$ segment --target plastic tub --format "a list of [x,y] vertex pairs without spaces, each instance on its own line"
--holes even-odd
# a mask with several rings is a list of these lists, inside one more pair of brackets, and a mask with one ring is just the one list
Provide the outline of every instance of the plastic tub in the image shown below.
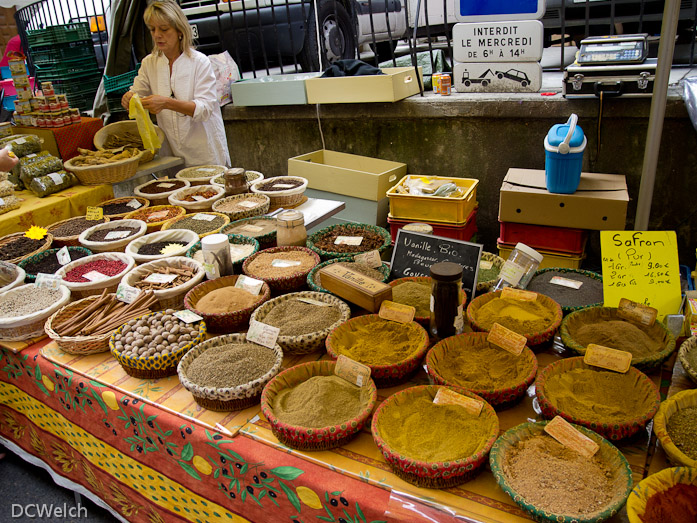
[[580,182],[584,150],[587,144],[587,140],[581,128],[577,126],[578,118],[576,114],[572,114],[565,124],[557,124],[552,127],[544,139],[545,155],[545,173],[547,190],[552,193],[571,194],[575,192]]

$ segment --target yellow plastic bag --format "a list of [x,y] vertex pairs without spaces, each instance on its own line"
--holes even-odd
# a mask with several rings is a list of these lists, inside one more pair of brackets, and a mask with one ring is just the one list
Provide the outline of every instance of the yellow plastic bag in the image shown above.
[[143,106],[139,95],[134,93],[129,102],[129,118],[136,120],[138,130],[142,140],[144,148],[149,150],[153,154],[160,148],[161,144],[147,110]]

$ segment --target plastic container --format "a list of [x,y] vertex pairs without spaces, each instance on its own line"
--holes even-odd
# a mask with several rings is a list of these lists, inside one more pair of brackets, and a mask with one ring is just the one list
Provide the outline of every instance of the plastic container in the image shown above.
[[386,194],[389,199],[390,215],[395,219],[411,222],[417,221],[430,223],[437,222],[449,224],[460,224],[466,221],[477,205],[476,193],[479,180],[466,178],[454,178],[434,176],[428,176],[432,180],[441,180],[454,183],[464,192],[463,196],[457,197],[445,197],[405,194],[398,192],[398,187],[404,186],[410,178],[421,178],[417,175],[407,175],[401,179],[399,183],[388,190]]
[[[543,256],[543,260],[537,269],[554,268],[558,268],[579,269],[585,256],[585,251],[579,255],[555,251],[540,250],[539,253]],[[507,259],[510,255],[514,248],[514,245],[505,244],[499,241],[497,245],[500,257]]]
[[518,243],[512,251],[501,269],[498,279],[494,285],[491,291],[499,291],[506,287],[518,287],[524,289],[533,277],[543,259],[543,255],[523,243]]
[[545,154],[545,170],[547,190],[552,193],[571,194],[575,192],[579,185],[582,167],[583,155],[587,141],[582,129],[577,126],[578,116],[572,113],[565,124],[555,124],[549,131],[544,140]]
[[304,222],[304,216],[302,212],[294,210],[289,210],[281,212],[277,216],[277,246],[305,246],[307,238],[307,231]]
[[586,230],[507,222],[500,222],[500,243],[512,245],[521,242],[535,249],[557,251],[579,255],[583,253],[588,234]]
[[227,235],[221,234],[212,234],[201,239],[201,247],[204,258],[204,268],[208,279],[214,279],[223,276],[228,276],[233,274],[233,267],[231,255],[229,247],[229,239]]
[[464,323],[464,293],[462,289],[462,283],[463,267],[457,263],[447,262],[439,262],[430,267],[431,285],[430,328],[431,335],[439,339],[463,333]]
[[[396,219],[389,214],[387,220],[390,227],[390,231],[393,242],[396,241],[397,232],[401,229],[408,230],[407,226],[418,226],[417,229],[423,226],[430,227],[432,236],[446,237],[463,241],[471,241],[473,237],[477,232],[476,219],[477,208],[475,208],[464,223],[456,223],[452,224],[433,222],[420,222],[416,223],[412,221]],[[415,232],[421,232],[425,235],[430,233],[425,233],[420,230],[412,229]]]

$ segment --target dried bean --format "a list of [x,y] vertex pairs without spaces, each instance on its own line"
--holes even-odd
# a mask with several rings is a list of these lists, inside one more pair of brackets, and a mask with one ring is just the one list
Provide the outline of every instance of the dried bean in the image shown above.
[[37,250],[44,245],[45,241],[44,239],[38,240],[31,239],[24,236],[20,236],[0,247],[0,260],[5,261],[11,260],[31,253]]
[[31,285],[0,296],[0,318],[11,318],[23,316],[49,308],[59,300],[62,294],[60,290],[54,290],[45,288],[41,288]]

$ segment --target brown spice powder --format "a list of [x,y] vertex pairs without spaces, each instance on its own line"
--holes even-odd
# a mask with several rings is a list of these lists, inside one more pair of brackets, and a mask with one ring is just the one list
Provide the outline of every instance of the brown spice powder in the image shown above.
[[[273,253],[261,252],[248,264],[247,270],[251,276],[259,278],[273,278],[284,277],[301,272],[306,272],[316,265],[316,261],[314,257],[308,253],[303,251],[283,251]],[[295,265],[288,267],[273,266],[274,260],[279,260],[295,262],[299,261],[300,265]]]
[[215,314],[228,313],[244,309],[250,307],[259,300],[259,296],[255,296],[246,290],[234,287],[223,287],[215,290],[208,293],[198,300],[195,307],[199,311],[210,314]]

